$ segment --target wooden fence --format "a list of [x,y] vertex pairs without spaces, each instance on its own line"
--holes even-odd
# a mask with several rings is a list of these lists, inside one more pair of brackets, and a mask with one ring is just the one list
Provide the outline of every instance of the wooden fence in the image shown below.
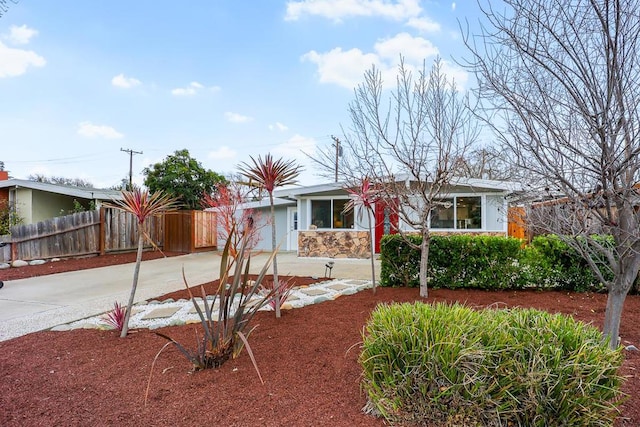
[[[83,212],[55,218],[45,221],[33,224],[14,226],[11,230],[10,259],[0,259],[0,261],[44,259],[74,257],[119,252],[133,251],[137,249],[137,233],[138,229],[136,217],[119,209],[102,207],[100,210]],[[162,216],[149,219],[145,225],[145,233],[158,247],[163,248],[164,224]],[[146,247],[152,247],[151,243],[146,239]]]

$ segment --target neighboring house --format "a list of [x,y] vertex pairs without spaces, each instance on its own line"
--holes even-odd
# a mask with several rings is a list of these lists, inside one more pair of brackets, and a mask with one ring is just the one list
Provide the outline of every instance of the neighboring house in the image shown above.
[[102,203],[121,198],[121,191],[75,187],[17,179],[9,179],[4,170],[0,175],[0,200],[5,200],[16,209],[17,215],[22,219],[24,224],[34,223],[56,217],[73,210],[75,200],[87,209],[93,204],[97,209]]
[[[274,191],[277,237],[281,250],[297,251],[299,256],[340,258],[366,258],[370,256],[368,222],[366,213],[361,220],[357,212],[344,213],[343,208],[350,198],[349,194],[339,182],[309,186],[304,186]],[[519,190],[519,186],[511,182],[471,179],[459,179],[439,198],[439,206],[431,213],[430,226],[433,234],[452,234],[459,233],[506,236],[508,232],[507,196]],[[384,234],[394,233],[398,230],[413,231],[382,201],[376,203],[374,223],[374,249],[378,254],[380,240]],[[259,211],[262,221],[270,217],[270,207],[268,197],[259,201],[247,203],[244,207]],[[256,249],[271,250],[271,227],[260,227],[261,238]]]

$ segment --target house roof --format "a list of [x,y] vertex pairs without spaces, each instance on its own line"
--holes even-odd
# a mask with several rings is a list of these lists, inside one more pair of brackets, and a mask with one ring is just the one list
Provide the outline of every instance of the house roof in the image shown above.
[[[454,177],[450,182],[451,186],[467,187],[474,190],[496,191],[503,192],[513,192],[522,191],[522,184],[517,182],[469,178]],[[296,196],[340,190],[345,189],[345,183],[341,182],[326,183],[308,186],[300,186],[274,191],[275,196],[283,198],[295,198]],[[404,174],[396,176],[396,181],[401,182],[409,180],[409,175]]]
[[121,192],[117,190],[98,189],[92,188],[86,188],[55,184],[18,179],[0,180],[0,188],[25,188],[74,197],[93,200],[114,200],[121,199]]

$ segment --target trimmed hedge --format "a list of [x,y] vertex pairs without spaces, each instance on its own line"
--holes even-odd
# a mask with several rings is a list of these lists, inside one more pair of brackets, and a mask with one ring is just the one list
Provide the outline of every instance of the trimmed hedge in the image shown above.
[[[456,236],[432,236],[430,242],[428,275],[430,288],[452,288],[506,289],[523,286],[518,271],[522,243],[520,239],[487,236],[454,235]],[[381,242],[381,274],[380,285],[385,286],[399,286],[418,287],[419,281],[420,249],[413,249],[400,235],[386,235]],[[422,239],[419,235],[405,236],[415,245],[419,247]]]
[[[524,247],[521,240],[513,238],[485,236],[453,235],[451,236],[431,236],[428,273],[429,287],[434,288],[520,289],[527,288],[603,292],[607,289],[597,280],[589,267],[579,254],[556,236],[537,236],[529,246]],[[399,286],[418,287],[419,283],[420,250],[413,248],[399,235],[386,235],[381,242],[381,286]],[[419,249],[421,241],[421,235],[410,235],[405,237]]]
[[621,396],[620,388],[623,378],[617,374],[623,359],[621,350],[609,350],[597,329],[566,316],[528,309],[492,310],[488,309],[477,311],[460,305],[405,304],[380,305],[374,310],[365,330],[360,361],[363,368],[363,387],[369,398],[369,405],[392,423],[419,425],[512,425],[541,426],[554,425],[577,426],[610,426],[618,413],[616,405]]

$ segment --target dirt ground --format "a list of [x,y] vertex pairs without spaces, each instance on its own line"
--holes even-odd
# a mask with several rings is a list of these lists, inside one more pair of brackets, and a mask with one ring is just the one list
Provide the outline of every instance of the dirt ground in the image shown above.
[[[39,332],[0,343],[0,426],[81,426],[142,425],[165,426],[190,425],[261,426],[383,426],[383,422],[361,412],[367,400],[360,389],[361,372],[357,361],[363,328],[371,311],[379,302],[420,300],[417,289],[379,288],[375,295],[370,290],[307,307],[283,312],[282,318],[277,320],[271,312],[260,312],[253,321],[257,327],[249,339],[265,384],[261,384],[246,352],[217,370],[192,373],[189,364],[173,346],[168,347],[157,357],[150,381],[151,365],[166,342],[149,330],[135,330],[124,340],[114,331],[76,330],[65,332]],[[473,307],[484,307],[490,305],[532,307],[571,315],[580,320],[601,327],[607,295],[518,291],[501,292],[432,290],[427,301],[458,301]],[[622,406],[617,426],[640,426],[640,352],[627,352],[622,373],[628,377],[623,389],[630,396]],[[64,261],[24,269],[33,275],[133,261],[135,254],[121,254],[107,259],[94,258]],[[621,331],[622,343],[640,347],[640,296],[629,296],[626,301]],[[193,348],[196,342],[197,324],[165,328],[160,331]],[[7,280],[6,271],[0,271],[0,280]]]

